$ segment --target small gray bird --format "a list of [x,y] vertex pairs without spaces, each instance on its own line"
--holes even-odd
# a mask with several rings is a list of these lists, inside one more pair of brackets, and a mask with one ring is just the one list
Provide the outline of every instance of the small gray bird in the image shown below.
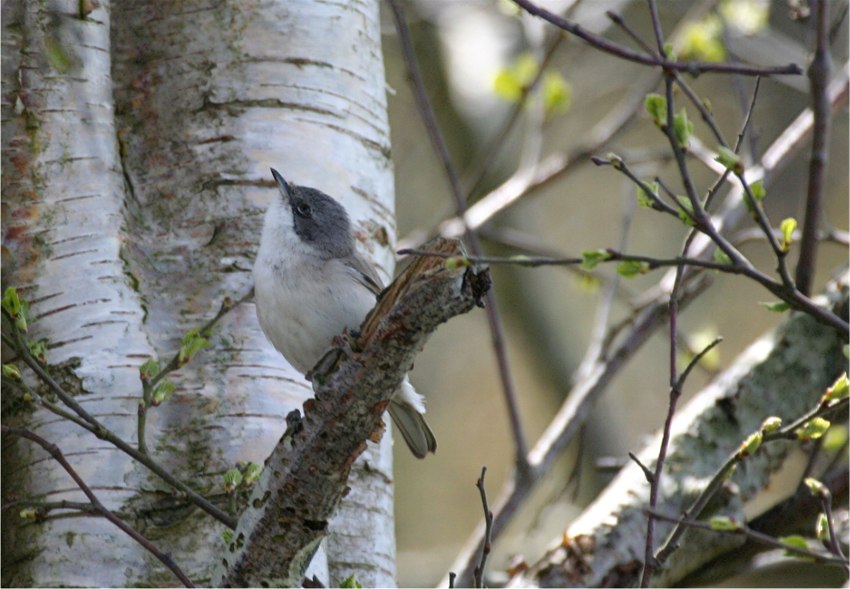
[[[331,340],[345,329],[357,330],[368,312],[372,309],[383,286],[373,266],[356,253],[350,222],[346,211],[336,200],[316,189],[289,184],[276,170],[271,169],[280,194],[272,202],[266,214],[260,245],[253,272],[257,313],[262,330],[277,350],[299,371],[307,374],[331,345]],[[405,379],[389,404],[390,415],[414,455],[419,459],[436,450],[436,440],[423,415],[425,411],[424,400]]]

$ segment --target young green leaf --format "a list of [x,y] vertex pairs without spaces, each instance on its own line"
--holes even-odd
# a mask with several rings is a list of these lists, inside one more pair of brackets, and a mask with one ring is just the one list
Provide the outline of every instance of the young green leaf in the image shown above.
[[735,531],[740,529],[741,527],[740,523],[730,516],[715,516],[711,518],[709,523],[712,530],[721,531]]
[[802,441],[809,441],[819,439],[829,428],[831,424],[830,421],[820,417],[816,417],[805,423],[802,427],[797,429],[796,434],[798,439]]
[[210,346],[208,340],[200,335],[199,329],[195,328],[187,332],[182,341],[179,353],[179,365],[185,365],[197,352]]
[[732,150],[724,146],[718,146],[718,154],[714,159],[729,170],[737,174],[740,174],[744,172],[743,164],[739,155]]
[[657,127],[662,128],[666,126],[667,114],[667,107],[666,100],[662,95],[651,93],[646,96],[644,103],[644,107],[646,111],[652,118]]
[[256,463],[251,462],[242,470],[244,478],[242,484],[243,486],[248,487],[252,485],[257,481],[259,477],[262,472],[262,466]]
[[157,375],[160,370],[157,360],[151,357],[146,360],[140,367],[140,378],[143,383],[147,383]]
[[743,458],[754,454],[761,446],[763,439],[763,434],[761,431],[757,431],[746,438],[739,448],[737,453],[738,457]]
[[542,89],[545,111],[548,113],[558,114],[568,111],[571,104],[572,94],[572,89],[570,85],[560,73],[555,71],[549,71],[544,74],[542,82]]
[[714,14],[710,14],[704,18],[686,23],[683,27],[680,35],[681,41],[681,55],[683,59],[692,59],[713,62],[723,62],[726,58],[726,50],[722,34],[723,28],[723,22]]
[[21,311],[21,302],[15,287],[10,287],[5,290],[2,300],[2,308],[7,311],[7,313],[15,319]]
[[850,392],[850,380],[849,382],[847,372],[844,372],[826,391],[821,400],[822,404],[839,400],[847,397]]
[[[789,536],[779,537],[778,539],[782,544],[796,548],[809,551],[809,547],[807,541],[801,535],[791,535]],[[785,551],[786,556],[797,558],[804,558],[798,553],[790,551]]]
[[769,311],[778,313],[782,313],[790,309],[790,305],[784,301],[779,301],[775,302],[760,302],[759,304],[761,305]]
[[224,541],[226,544],[230,544],[233,539],[234,534],[233,530],[227,529],[226,529],[221,532],[221,536]]
[[680,195],[676,199],[679,211],[679,218],[687,225],[691,227],[697,226],[693,217],[694,211],[691,201],[685,196]]
[[153,392],[151,400],[151,404],[158,407],[161,403],[167,401],[172,396],[176,389],[175,385],[171,382],[165,380],[158,383]]
[[782,423],[782,419],[780,417],[772,416],[765,419],[761,424],[760,431],[764,433],[770,433],[777,430],[781,427]]
[[8,378],[19,382],[22,378],[20,371],[16,365],[12,364],[2,364],[2,374],[3,378]]
[[659,190],[659,183],[655,181],[651,182],[644,182],[645,186],[651,190],[651,194],[648,192],[639,184],[636,188],[636,193],[637,203],[643,208],[651,209],[655,205],[655,201],[659,200],[658,192]]
[[227,470],[223,476],[225,492],[231,494],[242,481],[244,476],[242,474],[237,468]]
[[821,512],[818,515],[816,522],[815,531],[815,535],[817,539],[823,542],[829,541],[830,537],[829,530],[829,525],[827,517],[825,514]]
[[674,116],[674,132],[679,145],[683,148],[687,148],[689,144],[689,139],[693,132],[693,123],[688,119],[686,110],[682,108],[679,113]]
[[515,102],[521,98],[524,91],[531,83],[537,74],[539,66],[536,58],[531,53],[527,52],[517,57],[513,63],[499,72],[494,81],[494,90],[497,96],[509,102]]
[[625,278],[632,278],[640,274],[643,274],[649,271],[650,267],[648,262],[642,261],[627,260],[619,263],[616,268],[617,273]]
[[804,479],[804,483],[809,490],[812,495],[816,497],[822,498],[826,498],[830,497],[830,493],[827,487],[821,482],[817,479],[813,477],[808,477]]
[[780,231],[782,236],[782,240],[780,244],[781,251],[788,253],[793,239],[793,233],[797,226],[797,221],[793,218],[785,218],[780,225]]
[[28,342],[28,348],[31,354],[38,362],[43,364],[46,363],[46,354],[47,348],[45,340],[39,340],[37,341],[32,341]]
[[355,576],[353,573],[341,581],[339,585],[340,589],[362,589],[362,584],[356,580]]
[[847,426],[839,424],[833,424],[823,437],[822,448],[825,453],[834,453],[838,451],[847,443],[849,435],[848,428]]
[[605,250],[599,249],[597,250],[588,250],[582,252],[582,256],[581,269],[588,271],[592,271],[598,264],[611,258],[611,255]]
[[719,248],[715,248],[713,255],[714,261],[720,264],[732,265],[732,260],[724,251]]
[[759,180],[754,182],[750,186],[750,191],[757,202],[761,202],[766,196],[766,190],[764,186],[763,180]]
[[471,266],[471,261],[467,258],[463,256],[453,256],[445,259],[444,266],[449,270],[455,270],[457,269]]
[[33,508],[24,508],[19,513],[20,518],[26,520],[36,520],[38,516],[38,510]]

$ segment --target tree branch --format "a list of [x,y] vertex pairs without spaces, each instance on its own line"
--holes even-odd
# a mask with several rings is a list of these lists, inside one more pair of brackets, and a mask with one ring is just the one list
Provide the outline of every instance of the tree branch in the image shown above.
[[[812,407],[820,402],[824,391],[847,366],[841,350],[846,340],[808,315],[793,315],[772,335],[755,343],[727,370],[678,410],[672,426],[664,479],[660,487],[657,512],[678,517],[700,497],[734,448],[762,425],[766,416],[774,415],[784,419],[788,425],[766,436],[786,436],[804,420],[813,418]],[[644,550],[648,492],[643,469],[629,464],[567,529],[570,545],[563,551],[546,556],[524,573],[528,578],[513,579],[512,584],[521,586],[533,583],[542,586],[626,586],[636,584],[640,571],[639,563]],[[745,521],[742,506],[764,488],[785,459],[794,443],[782,442],[763,444],[756,454],[747,458],[747,468],[738,468],[714,496],[708,507]],[[700,537],[685,541],[663,569],[657,571],[652,583],[667,587],[720,554],[735,548],[743,538],[716,535]],[[643,464],[653,467],[661,437],[660,432],[637,454]],[[844,278],[830,296],[832,303],[846,310],[848,290]],[[665,523],[656,530],[666,536],[673,528]],[[582,568],[585,561],[593,561],[591,568]]]
[[668,71],[682,71],[695,76],[704,73],[736,73],[744,75],[798,75],[803,73],[802,69],[796,64],[763,67],[724,63],[681,62],[675,61],[670,61],[665,58],[647,55],[611,41],[590,31],[579,25],[555,14],[527,0],[512,0],[520,7],[532,15],[539,17],[560,28],[580,38],[595,48],[604,52],[629,61],[651,66],[659,66]]
[[807,194],[800,252],[795,275],[797,287],[803,294],[809,295],[812,287],[818,243],[817,232],[821,216],[823,194],[825,190],[826,170],[828,161],[830,126],[830,102],[827,90],[831,61],[828,44],[829,9],[827,0],[818,0],[815,4],[816,34],[816,46],[813,58],[808,70],[811,90],[814,121],[807,190]]
[[[290,426],[270,456],[213,582],[220,586],[293,586],[300,582],[317,546],[328,533],[328,522],[347,489],[346,483],[352,464],[367,446],[367,440],[378,441],[384,430],[383,413],[426,340],[439,324],[480,304],[490,285],[489,272],[472,267],[448,264],[438,258],[422,257],[412,262],[380,296],[376,306],[365,319],[359,335],[335,346],[321,359],[311,374],[315,398],[305,402],[303,421],[294,411],[288,418]],[[459,241],[438,238],[429,246],[437,251],[462,255]]]

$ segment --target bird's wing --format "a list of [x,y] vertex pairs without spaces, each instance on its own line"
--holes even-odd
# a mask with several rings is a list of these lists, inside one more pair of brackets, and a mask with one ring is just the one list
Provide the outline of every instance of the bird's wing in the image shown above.
[[346,259],[346,264],[353,272],[353,276],[357,281],[368,289],[377,297],[383,289],[383,284],[374,267],[368,262],[362,258],[359,254],[355,253],[354,255]]

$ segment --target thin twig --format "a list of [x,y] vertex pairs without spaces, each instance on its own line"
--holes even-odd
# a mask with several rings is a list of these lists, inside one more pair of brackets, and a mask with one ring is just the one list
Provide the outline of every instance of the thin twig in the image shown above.
[[[627,363],[651,334],[665,321],[668,296],[666,292],[636,312],[632,320],[632,328],[616,344],[611,346],[605,358],[601,359],[585,379],[577,382],[567,394],[566,399],[530,453],[529,459],[535,471],[546,472],[552,468],[557,459],[583,427],[596,400],[600,397],[614,377]],[[493,534],[496,538],[511,520],[533,489],[537,481],[519,478],[514,476],[505,484],[493,507],[494,515]],[[476,530],[454,567],[460,570],[461,585],[471,584],[475,560],[480,549],[481,530]],[[698,296],[709,285],[704,275],[693,274],[679,300],[682,305]]]
[[[608,327],[609,321],[615,298],[621,282],[619,274],[615,274],[598,305],[595,313],[594,324],[590,339],[584,355],[575,372],[574,380],[582,380],[593,371],[593,367],[607,354],[607,345],[611,331]],[[627,193],[625,205],[621,224],[620,239],[618,246],[621,251],[627,247],[630,231],[636,207],[636,200]],[[581,467],[581,454],[579,453],[577,460],[577,468]]]
[[174,562],[169,555],[162,552],[151,542],[113,513],[103,505],[85,482],[68,462],[59,448],[33,432],[24,429],[5,426],[0,426],[2,433],[13,435],[31,440],[39,445],[51,455],[72,478],[88,499],[96,511],[115,525],[143,547],[159,560],[187,587],[195,587],[192,582]]
[[[631,321],[631,327],[606,357],[585,380],[576,383],[568,394],[564,403],[531,452],[529,459],[535,469],[544,472],[548,469],[581,428],[595,402],[601,395],[611,380],[646,340],[666,320],[666,308],[672,277],[665,277],[657,286],[650,288],[635,304],[639,307]],[[812,122],[810,111],[806,108],[765,151],[758,165],[749,170],[754,178],[764,177],[766,187],[785,168],[802,146],[811,129]],[[494,504],[494,519],[493,533],[496,538],[508,524],[535,486],[533,481],[522,480],[512,477],[505,483]],[[476,528],[452,567],[458,573],[461,585],[471,585],[472,573],[480,548],[481,530]],[[476,228],[516,202],[537,184],[525,184],[518,197],[513,192],[509,198],[499,198],[487,203],[487,210],[473,216],[471,208],[467,219]],[[730,194],[717,216],[716,226],[725,228],[734,226],[740,217],[743,208],[734,194]],[[680,308],[706,289],[711,277],[704,273],[690,273],[686,278],[686,286],[680,297]],[[842,76],[831,84],[829,92],[832,108],[838,109],[847,103],[848,89],[847,72],[850,65],[845,65],[842,70]],[[636,99],[632,106],[639,107],[647,90],[638,88],[629,100]],[[710,250],[709,239],[700,240],[698,251],[700,257]],[[630,117],[623,109],[617,108],[618,122]],[[714,170],[713,153],[705,162]],[[547,176],[549,182],[559,177],[558,172]]]
[[658,512],[648,512],[648,514],[660,520],[676,524],[677,526],[695,528],[722,534],[728,534],[743,535],[757,542],[810,558],[817,562],[847,566],[847,560],[808,550],[782,542],[772,536],[754,530],[742,524],[737,528],[733,530],[718,529],[712,528],[710,524],[693,519],[672,517]]
[[[746,458],[747,454],[740,448],[733,452],[714,474],[709,482],[684,513],[684,519],[698,518],[706,506],[728,477],[731,471],[740,462]],[[762,445],[776,440],[798,440],[797,430],[811,420],[846,408],[850,403],[850,399],[845,398],[840,401],[831,405],[823,405],[819,404],[803,415],[777,430],[769,432],[762,432]],[[662,565],[678,547],[678,543],[685,530],[684,525],[677,525],[670,533],[664,543],[655,554],[655,561],[658,565]]]
[[808,70],[812,99],[812,107],[814,122],[805,211],[799,257],[795,276],[798,289],[807,296],[811,293],[818,247],[817,232],[822,212],[829,149],[830,121],[830,103],[827,91],[831,61],[828,43],[829,13],[827,0],[818,0],[815,4],[816,38],[816,46],[813,58]]
[[609,40],[586,29],[576,23],[572,22],[526,0],[512,0],[519,6],[530,14],[542,18],[555,26],[564,30],[582,39],[592,46],[604,52],[626,60],[645,65],[660,67],[668,71],[682,71],[695,76],[704,73],[738,73],[744,75],[798,75],[804,73],[798,64],[791,64],[784,66],[772,66],[762,67],[723,63],[685,62],[672,61],[661,57],[651,57]]
[[484,512],[485,530],[483,545],[479,563],[474,572],[474,587],[483,589],[484,585],[485,570],[487,559],[491,551],[493,514],[489,507],[486,492],[484,485],[484,479],[486,472],[486,466],[483,465],[480,478],[476,481],[476,486],[479,490],[482,506]]
[[[112,444],[135,460],[142,464],[174,488],[187,496],[189,500],[213,517],[232,529],[236,528],[236,519],[225,513],[165,469],[148,455],[144,454],[118,436],[99,421],[86,412],[62,386],[53,379],[31,354],[27,345],[13,321],[9,321],[12,331],[12,337],[3,334],[3,339],[15,348],[23,362],[29,366],[40,380],[67,406],[79,415],[81,419],[74,418],[46,400],[44,406],[53,412],[69,419],[98,437]],[[2,313],[9,319],[8,313],[3,308]]]
[[[507,257],[485,256],[467,256],[459,257],[409,248],[397,251],[398,255],[411,255],[437,257],[454,260],[466,264],[512,265],[524,267],[579,265],[584,262],[583,258],[555,258],[540,256],[526,256],[522,255]],[[623,261],[645,263],[647,271],[664,267],[692,266],[736,274],[744,274],[744,269],[733,265],[696,258],[679,257],[673,258],[658,258],[647,256],[622,253],[610,248],[603,251],[607,257],[599,260],[599,263],[621,262]]]
[[[683,277],[683,266],[677,267],[668,305],[670,342],[669,353],[670,388],[667,414],[664,424],[661,442],[650,487],[649,509],[651,513],[656,509],[664,463],[671,436],[671,429],[683,383],[692,366],[712,347],[717,344],[718,340],[714,341],[692,360],[687,370],[679,377],[677,368],[678,348],[677,344],[678,332],[678,293]],[[684,147],[680,145],[674,133],[673,95],[672,91],[673,81],[672,74],[665,72],[665,82],[667,109],[666,134],[679,164],[683,181],[687,187],[692,186],[686,168],[683,164]],[[650,514],[647,523],[643,565],[640,581],[640,587],[648,587],[657,564],[654,555],[654,517]],[[654,32],[660,55],[664,54],[664,40],[656,4],[654,0],[648,0]],[[686,257],[688,249],[696,234],[696,229],[690,231],[682,250],[682,256]],[[691,197],[691,202],[695,221],[701,217],[696,211],[701,206],[696,198]]]
[[830,551],[836,556],[840,558],[844,561],[844,565],[845,573],[850,572],[850,567],[848,567],[847,559],[844,554],[838,537],[835,530],[833,513],[832,508],[832,499],[830,491],[824,487],[825,492],[821,494],[820,499],[823,510],[826,517],[829,535],[829,541],[828,543]]
[[[149,455],[146,442],[146,418],[147,412],[153,405],[152,395],[157,385],[170,373],[182,367],[180,351],[177,351],[167,364],[148,380],[143,380],[143,398],[137,409],[137,441],[139,450],[142,454]],[[207,338],[214,327],[222,317],[254,296],[253,287],[235,302],[229,296],[224,298],[216,315],[200,328],[198,333],[202,337]]]
[[[435,116],[420,72],[407,25],[399,0],[387,0],[393,14],[402,49],[402,53],[410,75],[418,108],[433,147],[441,161],[450,186],[458,218],[464,219],[466,211],[466,204],[459,177],[455,169]],[[525,477],[531,477],[527,456],[528,448],[520,416],[516,392],[507,355],[503,326],[492,287],[487,291],[485,308],[491,333],[491,339],[497,361],[503,394],[507,407],[516,450],[516,463],[518,472]],[[478,237],[464,222],[464,236],[473,255],[480,256],[482,252]]]

